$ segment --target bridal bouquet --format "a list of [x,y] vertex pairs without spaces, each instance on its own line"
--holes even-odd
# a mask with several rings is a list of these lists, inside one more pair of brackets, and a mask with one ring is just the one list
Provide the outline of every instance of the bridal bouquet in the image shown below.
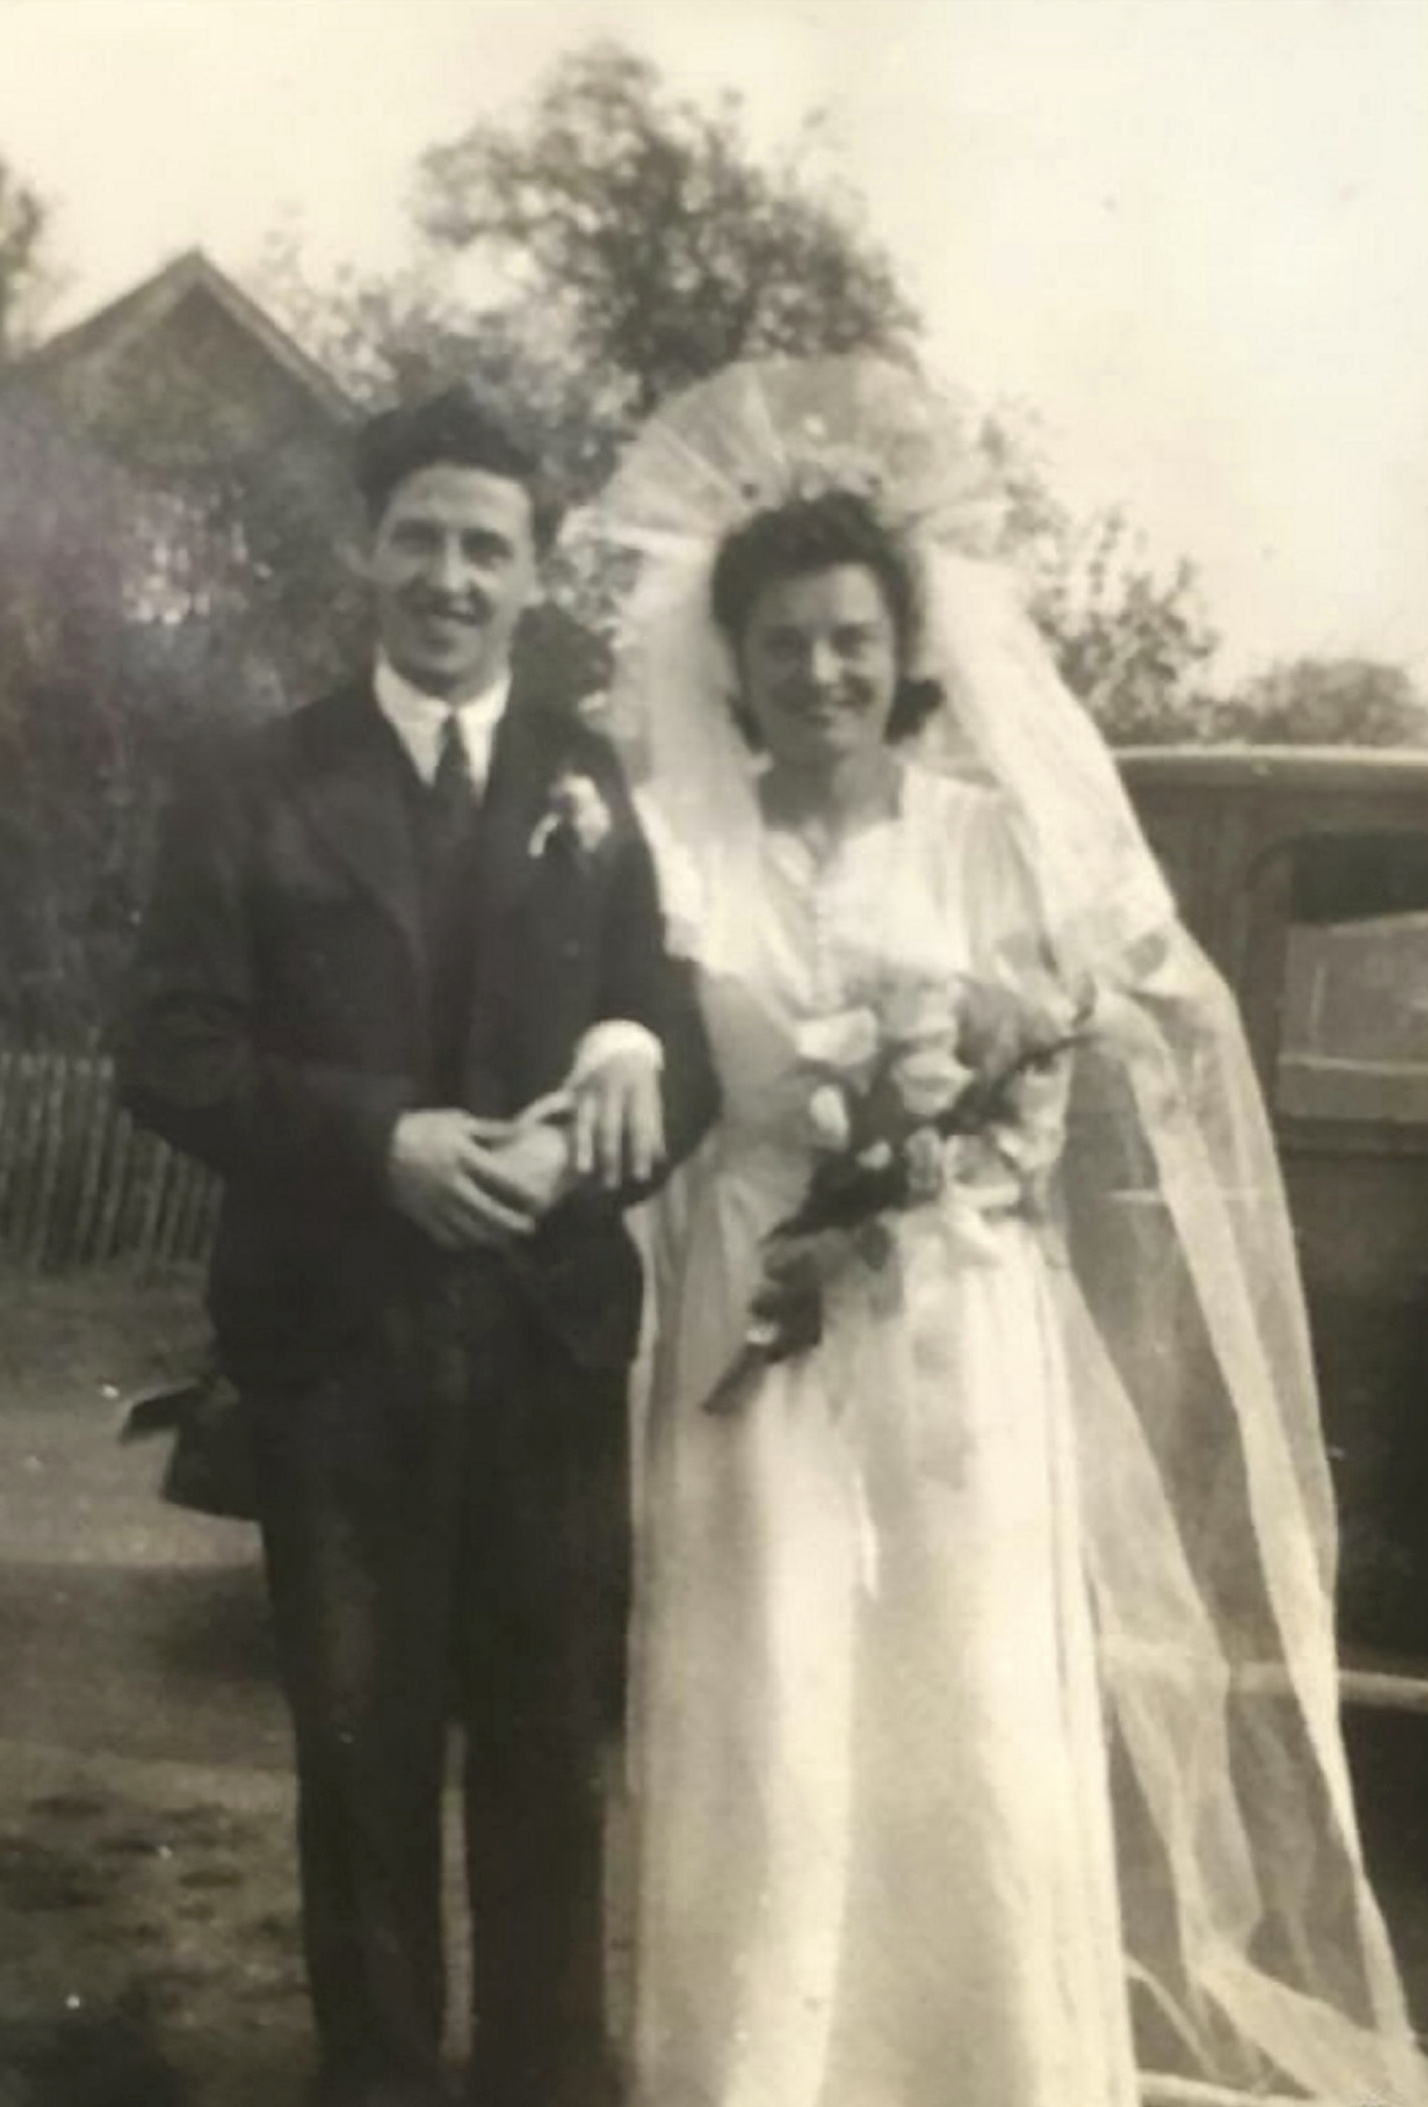
[[762,1273],[739,1352],[705,1403],[708,1412],[730,1413],[763,1369],[811,1350],[823,1337],[826,1292],[852,1267],[883,1273],[896,1256],[891,1220],[900,1212],[938,1203],[947,1233],[968,1260],[994,1256],[993,1221],[1014,1213],[1035,1216],[1045,1208],[1049,1178],[1060,1153],[1069,1053],[1083,1036],[1091,1005],[1040,979],[1009,986],[962,976],[938,983],[909,977],[887,977],[858,1005],[800,1025],[797,1048],[807,1085],[802,1112],[816,1161],[800,1204],[765,1239]]

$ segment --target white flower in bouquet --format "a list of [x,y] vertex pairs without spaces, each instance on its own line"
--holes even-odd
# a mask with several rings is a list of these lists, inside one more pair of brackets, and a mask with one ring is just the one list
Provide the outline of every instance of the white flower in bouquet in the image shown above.
[[855,1077],[870,1068],[878,1056],[881,1042],[878,1020],[871,1008],[861,1006],[804,1020],[795,1028],[795,1045],[801,1060],[811,1066]]
[[865,1291],[891,1310],[900,1294],[895,1222],[909,1216],[909,1233],[920,1241],[932,1233],[962,1262],[998,1264],[1006,1220],[1047,1221],[1050,1181],[1060,1146],[1071,1054],[1091,1011],[1033,970],[1024,988],[958,976],[935,986],[915,976],[868,978],[863,1004],[804,1022],[796,1031],[798,1052],[811,1071],[803,1118],[817,1154],[803,1198],[765,1239],[764,1268],[741,1349],[705,1403],[713,1413],[735,1410],[758,1371],[812,1350],[825,1334],[825,1298],[858,1276]]
[[960,1030],[957,1003],[958,983],[942,979],[932,983],[919,977],[899,978],[882,989],[878,1005],[882,1033],[889,1042],[911,1046],[931,1042],[950,1041],[955,1045]]
[[973,1079],[973,1071],[957,1058],[954,1041],[930,1039],[899,1052],[890,1063],[889,1080],[905,1113],[914,1120],[934,1120],[953,1106]]
[[814,1089],[807,1102],[808,1125],[814,1146],[821,1151],[836,1153],[847,1150],[852,1138],[852,1123],[851,1112],[846,1092],[837,1083],[827,1082]]

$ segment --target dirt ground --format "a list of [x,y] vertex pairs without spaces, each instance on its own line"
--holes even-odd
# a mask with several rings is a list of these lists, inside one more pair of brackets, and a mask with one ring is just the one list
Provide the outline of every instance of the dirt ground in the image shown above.
[[194,1282],[183,1277],[144,1284],[119,1273],[78,1283],[0,1281],[0,2081],[0,2107],[287,2107],[298,2100],[307,2036],[292,1884],[286,1730],[271,1678],[252,1529],[178,1514],[154,1497],[163,1451],[151,1445],[122,1448],[116,1438],[126,1401],[137,1389],[185,1370],[203,1337]]
[[[0,2107],[298,2107],[309,2066],[310,2042],[297,1926],[289,1733],[275,1681],[254,1528],[182,1513],[157,1498],[165,1443],[120,1444],[117,1435],[131,1398],[193,1369],[205,1338],[196,1280],[182,1275],[146,1280],[118,1271],[71,1281],[0,1280]],[[458,1808],[449,1802],[450,1923],[460,1927]],[[462,2013],[465,1952],[453,1939],[451,2011]],[[615,1882],[622,1864],[622,1795],[611,1789]],[[615,1898],[613,1950],[618,1993],[626,1912]]]
[[[298,2107],[310,2055],[294,1891],[288,1732],[274,1682],[253,1529],[175,1512],[156,1498],[163,1444],[121,1446],[116,1438],[128,1398],[191,1367],[204,1335],[192,1278],[142,1281],[120,1272],[71,1281],[0,1280],[0,2107]],[[1419,2016],[1428,2023],[1428,1720],[1409,1714],[1353,1714],[1347,1724],[1368,1850]],[[619,1795],[614,1795],[617,1880],[624,1868]],[[453,2011],[462,2010],[460,1948],[453,1954]],[[613,1909],[618,1982],[625,1910]]]

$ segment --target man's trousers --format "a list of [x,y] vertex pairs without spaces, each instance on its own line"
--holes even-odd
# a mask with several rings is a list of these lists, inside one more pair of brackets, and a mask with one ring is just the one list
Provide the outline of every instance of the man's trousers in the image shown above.
[[440,1916],[441,1797],[449,1720],[464,1728],[467,1871],[472,1916],[474,2037],[470,2098],[476,2107],[587,2107],[608,2095],[603,1989],[602,1748],[618,1704],[626,1593],[627,1446],[624,1372],[577,1370],[492,1260],[475,1260],[384,1317],[381,1339],[316,1387],[267,1398],[258,1409],[261,1507],[269,1587],[297,1747],[300,1864],[308,1972],[326,2074],[338,2100],[381,2084],[439,2090],[445,1977]]

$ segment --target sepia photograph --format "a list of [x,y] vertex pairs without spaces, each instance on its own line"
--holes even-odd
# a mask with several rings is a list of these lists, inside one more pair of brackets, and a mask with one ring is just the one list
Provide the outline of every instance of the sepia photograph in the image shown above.
[[0,2107],[1428,2107],[1428,0],[0,0]]

